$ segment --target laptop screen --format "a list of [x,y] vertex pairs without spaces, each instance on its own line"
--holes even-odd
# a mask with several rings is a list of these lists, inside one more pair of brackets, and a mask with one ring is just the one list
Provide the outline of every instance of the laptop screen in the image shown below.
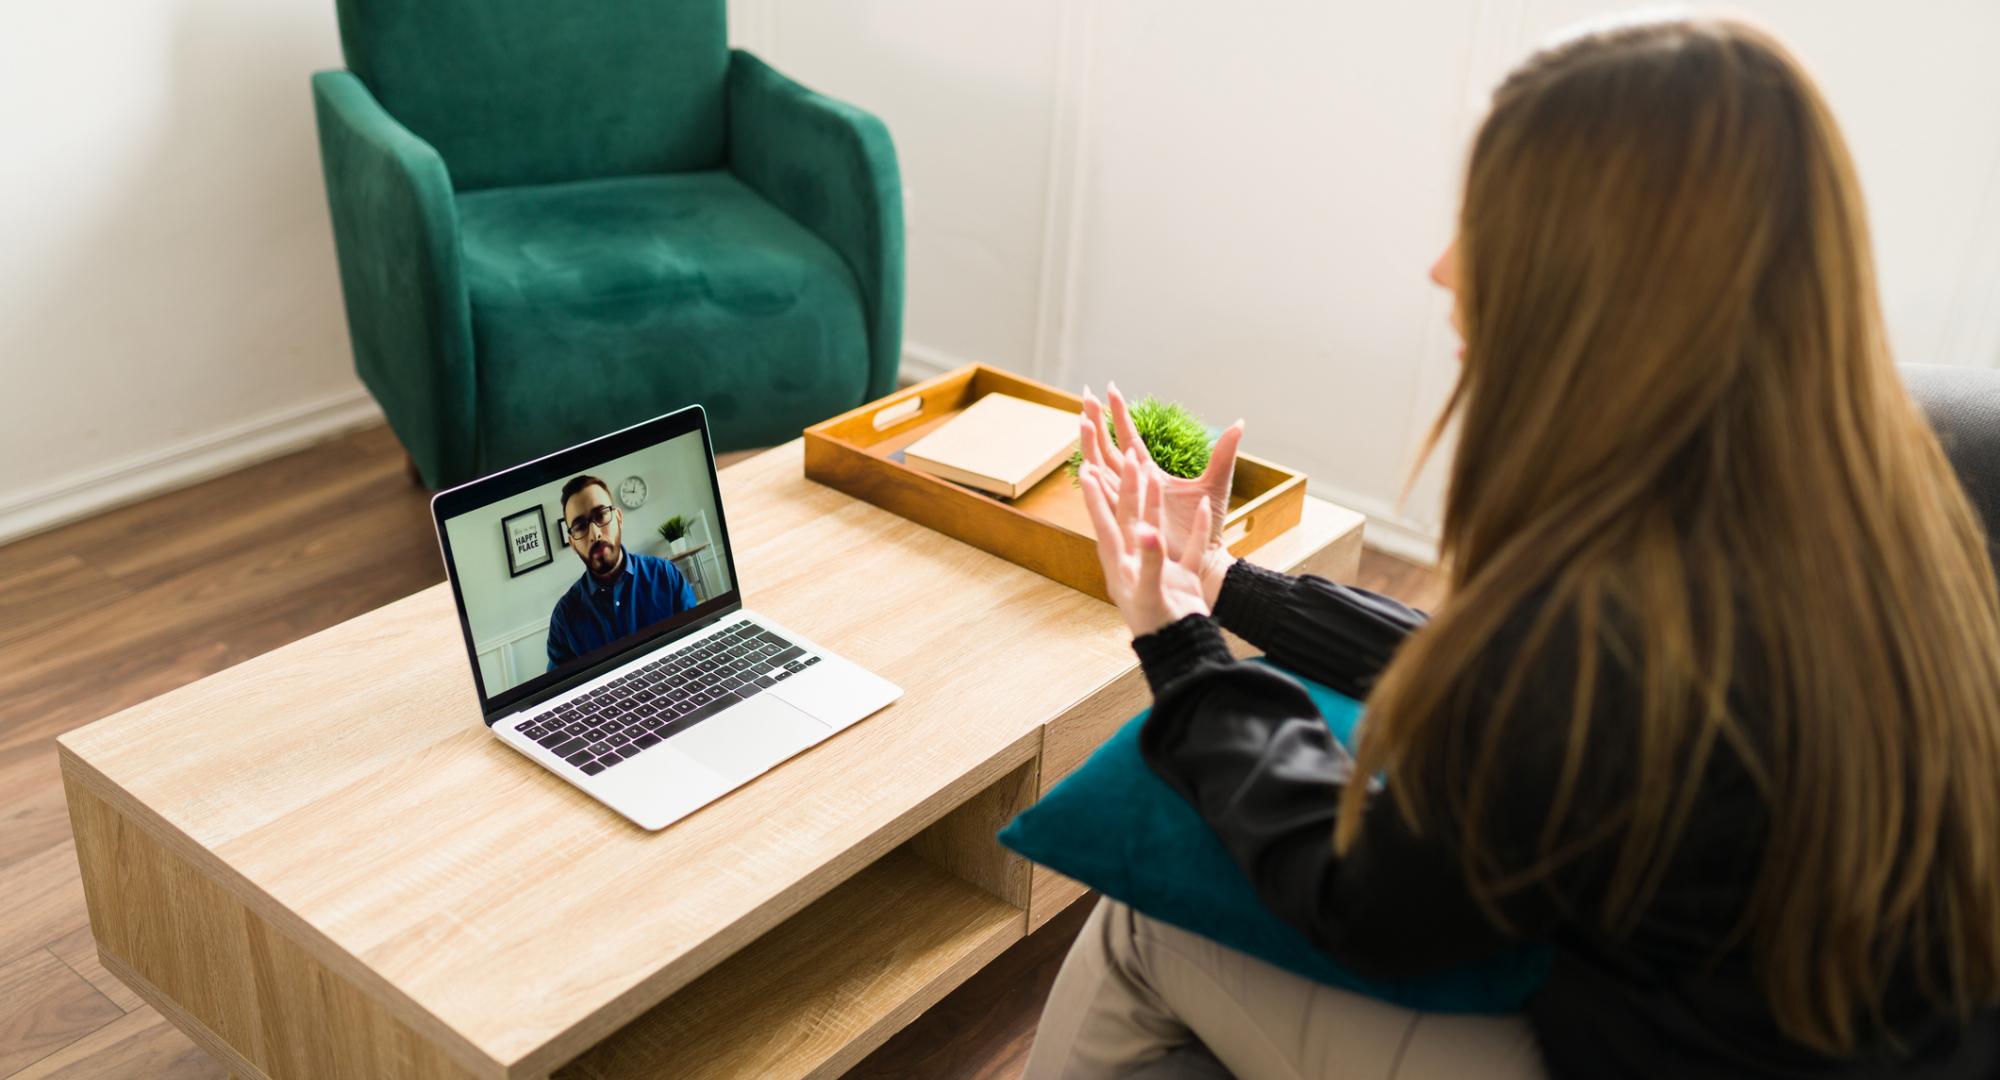
[[[483,703],[489,712],[580,674],[636,645],[734,604],[738,596],[704,429],[696,410],[686,410],[440,495],[434,504]],[[632,435],[650,430],[666,438],[633,448]]]

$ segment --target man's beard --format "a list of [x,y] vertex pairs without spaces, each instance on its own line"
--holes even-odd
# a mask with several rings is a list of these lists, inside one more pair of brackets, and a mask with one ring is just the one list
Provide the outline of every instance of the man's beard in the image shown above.
[[608,542],[601,541],[592,547],[587,566],[594,575],[602,576],[612,571],[619,564],[621,548]]

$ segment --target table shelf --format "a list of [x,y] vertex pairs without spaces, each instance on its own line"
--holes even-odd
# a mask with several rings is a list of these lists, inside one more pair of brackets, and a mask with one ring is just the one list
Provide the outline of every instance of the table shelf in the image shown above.
[[1025,934],[1026,912],[947,872],[906,848],[898,848],[554,1074],[559,1080],[623,1080],[635,1077],[757,1077],[771,1080],[839,1075]]

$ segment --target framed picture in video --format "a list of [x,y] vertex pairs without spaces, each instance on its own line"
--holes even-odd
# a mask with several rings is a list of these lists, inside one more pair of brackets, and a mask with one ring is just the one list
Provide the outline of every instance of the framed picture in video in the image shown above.
[[554,557],[547,532],[544,511],[540,504],[504,517],[502,525],[510,576],[516,576],[551,563]]

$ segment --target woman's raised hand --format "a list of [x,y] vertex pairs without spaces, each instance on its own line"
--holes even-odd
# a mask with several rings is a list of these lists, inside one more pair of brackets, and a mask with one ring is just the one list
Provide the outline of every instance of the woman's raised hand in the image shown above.
[[[1244,425],[1239,420],[1221,433],[1212,448],[1208,464],[1201,476],[1191,479],[1171,476],[1153,462],[1132,421],[1125,401],[1113,382],[1107,387],[1112,422],[1116,425],[1119,447],[1136,452],[1138,472],[1159,490],[1165,526],[1170,533],[1195,535],[1201,542],[1197,572],[1201,580],[1205,603],[1212,608],[1229,565],[1234,561],[1222,544],[1223,525],[1233,481],[1233,468]],[[1106,430],[1104,405],[1085,387],[1080,448],[1086,466],[1094,466],[1107,503],[1115,507],[1120,501],[1122,481],[1121,450],[1111,446]]]
[[[1135,448],[1116,453],[1117,473],[1087,461],[1079,469],[1079,481],[1098,541],[1097,548],[1110,599],[1119,609],[1135,637],[1151,633],[1187,615],[1208,613],[1211,607],[1204,596],[1199,568],[1205,547],[1202,533],[1174,529],[1163,513],[1163,486],[1152,478]],[[1204,520],[1208,510],[1206,495],[1197,498],[1195,520]],[[1115,486],[1116,496],[1107,495],[1107,488]]]

